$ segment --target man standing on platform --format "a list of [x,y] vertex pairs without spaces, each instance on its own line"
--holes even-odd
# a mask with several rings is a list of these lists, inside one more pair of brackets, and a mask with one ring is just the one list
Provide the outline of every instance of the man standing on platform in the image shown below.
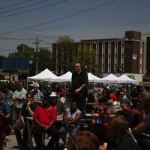
[[78,61],[78,63],[76,63],[74,67],[75,69],[75,70],[72,75],[72,85],[71,89],[72,93],[72,99],[76,101],[79,109],[80,109],[83,115],[85,114],[86,108],[86,98],[88,94],[88,78],[87,71],[85,69],[83,70],[81,65]]

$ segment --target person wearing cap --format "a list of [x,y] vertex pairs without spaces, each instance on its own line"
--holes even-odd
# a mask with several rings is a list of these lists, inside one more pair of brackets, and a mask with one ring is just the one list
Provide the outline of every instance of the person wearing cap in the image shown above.
[[121,105],[122,110],[123,114],[126,118],[129,124],[129,127],[132,129],[139,123],[141,118],[140,119],[141,114],[139,110],[135,108],[132,108],[131,104],[131,100],[126,98],[122,100]]
[[64,104],[61,100],[59,96],[58,98],[58,94],[57,96],[56,92],[52,92],[50,95],[50,104],[54,106],[55,106],[57,114],[57,118],[62,118],[64,113],[65,107],[64,109]]
[[44,150],[45,148],[44,143],[42,141],[42,134],[45,133],[46,133],[51,136],[51,138],[49,142],[48,141],[47,149],[51,150],[50,149],[58,147],[59,138],[59,134],[54,124],[55,123],[57,119],[57,115],[55,107],[56,106],[50,105],[50,99],[49,95],[44,95],[42,102],[42,104],[40,106],[36,107],[33,117],[33,122],[34,120],[32,131],[32,133],[34,137],[36,145],[38,150]]
[[43,97],[43,94],[39,89],[40,86],[39,83],[34,83],[33,87],[35,88],[31,90],[32,95],[33,93],[34,99],[35,101],[40,102],[41,102],[41,98]]
[[24,103],[25,103],[26,95],[27,91],[25,90],[23,86],[23,82],[19,81],[18,84],[18,89],[13,93],[13,97],[12,98],[14,102],[13,117],[13,123],[17,123],[16,122],[20,117],[21,110]]

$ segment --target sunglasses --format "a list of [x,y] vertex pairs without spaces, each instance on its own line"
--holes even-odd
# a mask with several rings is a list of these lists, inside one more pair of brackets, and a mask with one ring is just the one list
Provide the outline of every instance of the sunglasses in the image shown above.
[[31,97],[26,97],[29,98],[33,98]]
[[80,66],[75,66],[73,67],[78,68]]

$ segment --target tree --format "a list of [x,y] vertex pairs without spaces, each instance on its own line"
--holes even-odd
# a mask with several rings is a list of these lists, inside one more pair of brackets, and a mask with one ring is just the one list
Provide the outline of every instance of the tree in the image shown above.
[[46,49],[41,49],[40,52],[36,53],[34,49],[34,48],[28,46],[24,44],[21,44],[17,46],[17,48],[18,52],[12,53],[9,54],[9,57],[12,58],[26,58],[30,60],[28,61],[32,60],[32,71],[33,73],[31,74],[35,74],[36,64],[36,59],[38,56],[38,66],[39,66],[38,70],[41,71],[45,69],[45,68],[49,68],[50,70],[51,58],[51,52]]
[[56,44],[57,53],[56,57],[58,57],[53,59],[57,59],[57,62],[56,66],[57,64],[56,68],[58,69],[58,73],[61,74],[62,74],[68,71],[72,70],[73,58],[73,57],[75,53],[76,48],[76,44],[73,39],[72,39],[67,36],[61,36],[63,37],[59,37],[56,42],[55,44]]
[[118,65],[116,68],[115,72],[118,73],[120,73],[120,76],[124,71],[124,67],[122,65]]
[[85,66],[86,66],[89,73],[90,72],[95,73],[96,63],[96,51],[95,49],[91,49],[87,47],[87,48],[82,49],[84,48],[82,48],[77,51],[79,52],[75,54],[74,59],[74,63],[78,62],[78,61],[82,63],[84,67]]
[[62,36],[64,37],[59,37],[55,44],[55,48],[52,49],[55,49],[57,51],[57,55],[55,51],[55,57],[52,58],[55,60],[57,60],[56,67],[59,75],[60,74],[64,73],[68,71],[73,71],[73,67],[74,63],[78,62],[79,61],[85,66],[87,66],[89,72],[95,73],[96,51],[95,49],[90,49],[90,47],[78,49],[78,43],[75,43],[73,39],[72,39],[67,36]]
[[17,48],[18,52],[10,53],[8,57],[11,58],[30,58],[32,56],[33,58],[34,54],[34,49],[24,44],[21,44],[17,46]]
[[38,53],[39,63],[39,70],[41,71],[45,69],[46,68],[50,69],[51,71],[51,62],[52,64],[51,55],[52,55],[51,52],[45,49],[40,49],[40,52]]

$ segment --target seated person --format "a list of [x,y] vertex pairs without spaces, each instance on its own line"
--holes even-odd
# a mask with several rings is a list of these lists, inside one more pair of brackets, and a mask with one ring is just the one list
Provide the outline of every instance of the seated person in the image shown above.
[[81,131],[72,138],[70,139],[69,140],[67,144],[67,150],[102,150],[100,149],[99,148],[99,142],[98,137],[91,132],[89,131]]
[[123,99],[121,103],[122,110],[123,114],[126,118],[129,124],[129,128],[133,129],[140,121],[140,117],[141,115],[139,110],[135,108],[132,108],[131,103],[132,102],[128,99]]
[[61,126],[60,130],[60,134],[62,139],[65,145],[66,141],[66,133],[69,132],[70,132],[70,137],[71,137],[77,134],[77,133],[80,129],[80,121],[82,114],[80,110],[78,109],[77,104],[74,100],[73,102],[72,100],[71,107],[66,109],[64,115],[62,128]]
[[44,150],[45,148],[44,143],[42,141],[42,134],[44,133],[48,133],[46,134],[51,135],[51,138],[49,142],[48,141],[47,149],[50,150],[54,148],[58,149],[59,135],[59,134],[54,124],[56,122],[57,116],[56,110],[54,106],[52,105],[50,105],[50,97],[47,95],[43,96],[42,105],[37,107],[35,110],[33,117],[34,122],[32,131],[35,141],[36,145],[38,150]]
[[[28,146],[27,144],[28,142],[28,136],[27,132],[28,133],[26,121],[26,117],[33,117],[34,111],[35,109],[38,105],[37,101],[36,103],[33,96],[31,93],[27,93],[26,96],[27,100],[26,103],[23,104],[21,111],[20,121],[15,124],[14,125],[14,131],[17,141],[19,149],[22,149],[26,150]],[[23,134],[22,136],[21,131],[23,128]]]

